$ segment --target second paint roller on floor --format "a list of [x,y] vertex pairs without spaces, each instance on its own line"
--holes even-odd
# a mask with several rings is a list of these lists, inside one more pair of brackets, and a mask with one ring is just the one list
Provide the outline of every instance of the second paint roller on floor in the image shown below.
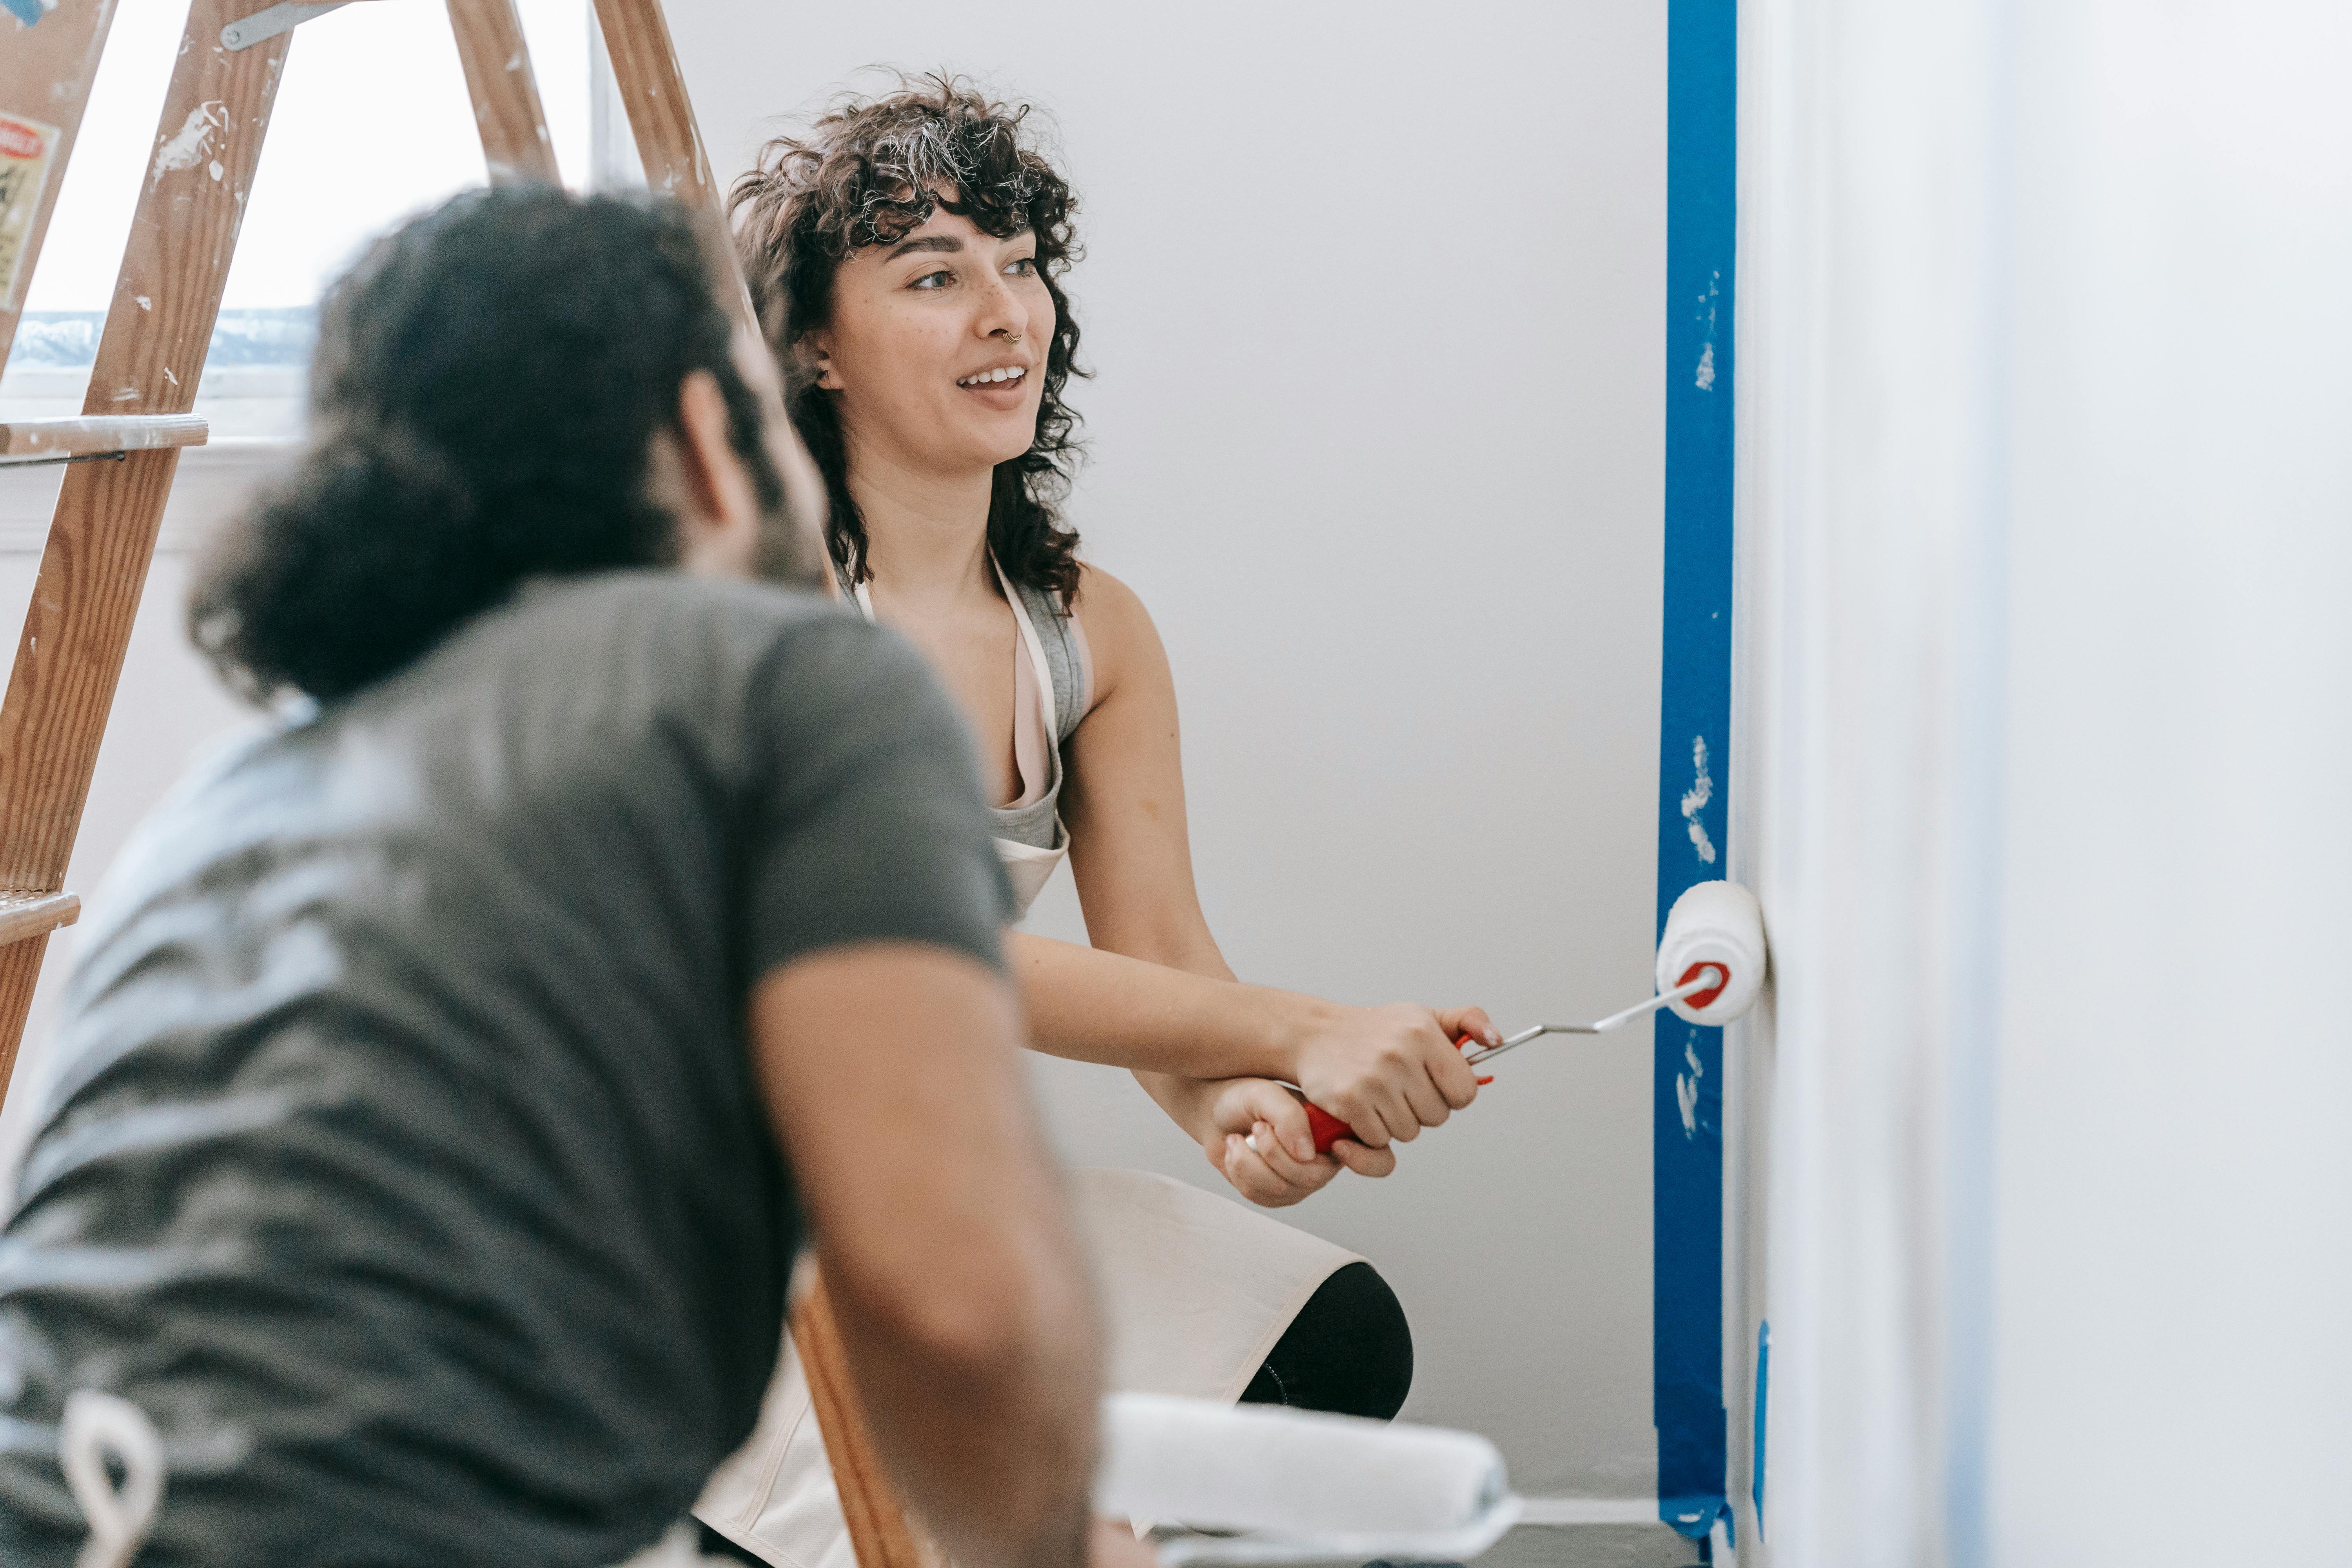
[[[1473,1067],[1542,1036],[1553,1034],[1596,1035],[1611,1032],[1633,1019],[1666,1006],[1695,1026],[1721,1026],[1746,1014],[1759,994],[1769,963],[1760,909],[1754,896],[1738,884],[1718,880],[1697,883],[1685,891],[1671,908],[1655,962],[1658,995],[1588,1025],[1538,1024],[1507,1037],[1498,1045],[1469,1055],[1465,1059]],[[1348,1123],[1311,1102],[1306,1107],[1318,1153],[1326,1152],[1340,1139],[1354,1136]],[[1465,1036],[1456,1046],[1467,1047],[1473,1040]]]

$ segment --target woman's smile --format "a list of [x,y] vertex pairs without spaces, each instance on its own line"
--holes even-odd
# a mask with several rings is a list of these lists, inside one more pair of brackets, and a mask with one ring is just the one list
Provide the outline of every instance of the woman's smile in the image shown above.
[[955,383],[959,388],[978,397],[989,408],[1006,411],[1017,410],[1028,401],[1028,366],[1020,363],[998,364],[959,378]]

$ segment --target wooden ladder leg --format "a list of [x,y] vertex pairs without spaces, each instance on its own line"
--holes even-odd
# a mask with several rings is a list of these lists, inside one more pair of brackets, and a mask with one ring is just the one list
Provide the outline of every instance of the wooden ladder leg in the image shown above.
[[719,214],[719,196],[659,0],[594,0],[608,54],[651,189],[676,197],[692,209]]
[[[659,0],[594,0],[605,47],[650,188],[669,194],[708,219],[716,234],[725,237],[730,232]],[[783,465],[782,478],[789,513],[821,538],[826,507],[824,486],[797,432],[787,427],[786,436],[794,456]],[[740,328],[753,342],[764,341],[734,244],[722,242],[715,247],[726,276],[718,282]]]
[[561,184],[561,177],[514,0],[447,0],[447,7],[484,151],[489,181],[493,186],[531,184]]
[[[705,215],[721,235],[728,232],[724,212],[659,0],[595,0],[595,6],[619,94],[626,110],[650,189],[671,195],[692,210]],[[761,335],[732,244],[719,246],[733,287],[728,291],[740,323],[757,340]],[[816,503],[815,497],[796,500],[801,509]]]
[[791,1339],[807,1378],[823,1442],[844,1510],[858,1568],[943,1568],[944,1558],[906,1512],[872,1444],[823,1274],[819,1270],[793,1310]]
[[[0,714],[0,890],[47,895],[61,889],[179,454],[177,447],[158,447],[69,468],[64,479]],[[193,404],[292,33],[237,52],[221,46],[222,26],[254,9],[249,0],[193,0],[85,404],[85,415],[186,415]],[[11,1069],[38,967],[37,956],[17,955],[0,966],[0,1070]],[[30,955],[40,939],[19,939]]]
[[0,1102],[5,1102],[5,1087],[13,1071],[23,1028],[46,953],[48,933],[41,932],[20,939],[0,949],[0,1025],[6,1032],[0,1036]]
[[[0,120],[16,122],[5,133],[11,145],[0,150],[0,364],[6,363],[33,272],[58,195],[115,8],[115,0],[66,0],[33,28],[0,21]],[[42,142],[41,157],[27,156],[29,139]]]

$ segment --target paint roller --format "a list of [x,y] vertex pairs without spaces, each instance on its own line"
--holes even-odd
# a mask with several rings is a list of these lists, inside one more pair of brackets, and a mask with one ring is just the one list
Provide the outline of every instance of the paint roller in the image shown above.
[[[1670,910],[1658,949],[1655,966],[1656,996],[1588,1025],[1538,1024],[1505,1038],[1500,1044],[1465,1058],[1474,1067],[1545,1035],[1597,1035],[1610,1033],[1633,1019],[1666,1006],[1691,1024],[1719,1027],[1744,1015],[1758,997],[1767,973],[1768,954],[1760,907],[1748,889],[1726,880],[1697,882],[1679,896]],[[1327,1152],[1339,1139],[1354,1136],[1349,1124],[1311,1102],[1306,1107],[1318,1153]],[[1465,1048],[1474,1042],[1467,1035],[1455,1044]]]
[[1157,1394],[1119,1394],[1102,1402],[1102,1454],[1092,1492],[1097,1513],[1150,1528],[1162,1565],[1401,1560],[1462,1563],[1485,1552],[1515,1522],[1520,1510],[1498,1452],[1486,1439],[1469,1433],[1261,1405],[1237,1405]]

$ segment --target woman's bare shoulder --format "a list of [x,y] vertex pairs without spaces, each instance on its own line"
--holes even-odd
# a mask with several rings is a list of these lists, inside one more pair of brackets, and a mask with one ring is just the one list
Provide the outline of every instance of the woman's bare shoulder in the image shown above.
[[1123,677],[1166,670],[1166,655],[1153,622],[1139,596],[1124,582],[1097,566],[1082,563],[1075,609],[1086,635],[1096,670],[1097,703],[1116,689]]
[[1081,614],[1098,614],[1111,616],[1130,616],[1149,619],[1139,595],[1123,581],[1099,566],[1087,562],[1079,562],[1079,584],[1075,602]]

